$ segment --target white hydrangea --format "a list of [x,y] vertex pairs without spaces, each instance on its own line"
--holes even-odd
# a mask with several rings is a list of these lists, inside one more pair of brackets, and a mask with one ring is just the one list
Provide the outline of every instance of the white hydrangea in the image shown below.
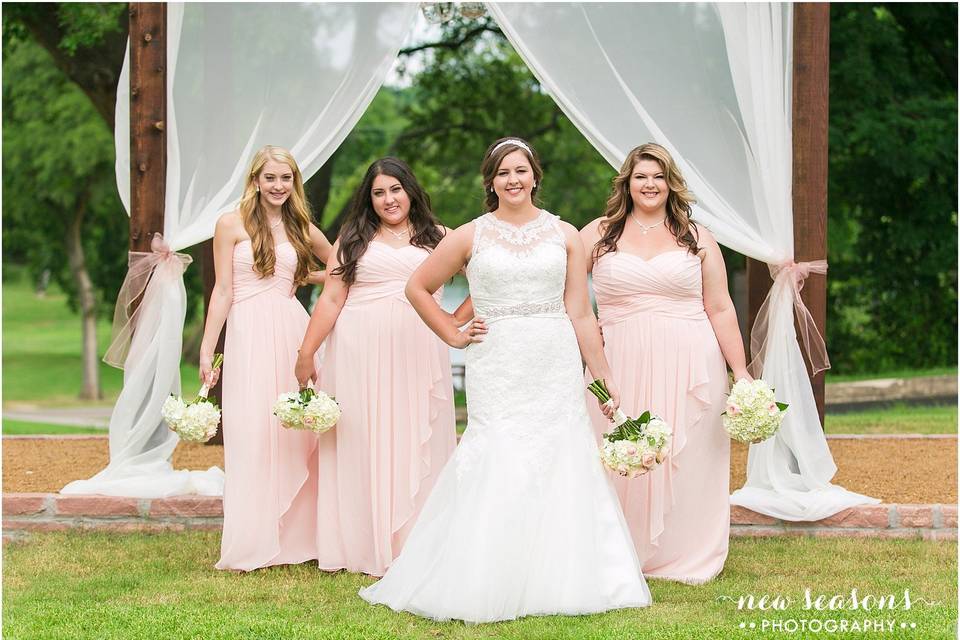
[[288,428],[310,430],[316,433],[322,433],[334,427],[341,415],[340,407],[335,401],[322,391],[318,392],[311,389],[306,389],[301,392],[293,392],[281,394],[275,403],[273,411],[283,426]]
[[750,381],[741,379],[734,384],[726,402],[726,408],[722,415],[724,427],[732,439],[747,443],[756,443],[767,439],[776,433],[780,427],[787,405],[777,402],[773,391],[767,383],[761,379]]
[[665,459],[672,439],[672,429],[661,417],[653,415],[646,423],[637,423],[641,428],[640,435],[617,440],[612,442],[605,438],[600,446],[600,457],[603,464],[609,469],[621,475],[633,478],[649,472]]
[[288,392],[280,395],[274,404],[273,411],[283,426],[290,428],[298,428],[297,425],[300,425],[303,417],[303,406],[300,400],[300,394],[296,392]]
[[181,440],[189,442],[206,442],[215,435],[221,416],[220,410],[215,403],[203,397],[199,397],[193,401],[187,403],[180,397],[171,395],[164,403],[161,409],[161,414],[171,430],[178,434]]

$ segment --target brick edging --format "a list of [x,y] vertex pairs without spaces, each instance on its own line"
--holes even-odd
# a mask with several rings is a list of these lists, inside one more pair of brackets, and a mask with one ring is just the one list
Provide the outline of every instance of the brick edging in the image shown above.
[[[47,493],[7,493],[2,496],[3,540],[19,539],[35,531],[90,530],[117,532],[181,531],[190,529],[217,530],[222,526],[222,499],[218,496],[181,496],[166,498],[146,499],[91,495],[66,495]],[[855,506],[817,522],[789,522],[763,515],[738,506],[731,506],[731,535],[741,537],[794,536],[839,537],[916,538],[928,540],[957,540],[957,504],[879,504]]]
[[877,504],[851,507],[822,520],[810,522],[785,521],[757,513],[740,506],[731,506],[731,536],[752,537],[782,536],[848,537],[899,538],[921,538],[927,540],[957,540],[957,514],[958,508],[956,504]]

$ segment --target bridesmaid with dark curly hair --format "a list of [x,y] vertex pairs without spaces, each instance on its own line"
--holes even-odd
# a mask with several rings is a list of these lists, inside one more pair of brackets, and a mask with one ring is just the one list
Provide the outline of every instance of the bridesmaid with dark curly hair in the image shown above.
[[[317,518],[319,568],[326,570],[345,570],[381,576],[399,553],[434,482],[455,447],[456,437],[449,349],[422,321],[403,294],[408,278],[440,242],[447,230],[435,219],[428,196],[406,163],[388,156],[371,164],[353,197],[349,213],[331,254],[327,279],[301,346],[295,374],[302,386],[316,379],[318,388],[335,397],[344,412],[336,428],[320,436],[318,451],[319,485]],[[460,325],[469,321],[473,308],[466,302],[453,316]],[[313,355],[325,341],[324,364],[318,380]]]

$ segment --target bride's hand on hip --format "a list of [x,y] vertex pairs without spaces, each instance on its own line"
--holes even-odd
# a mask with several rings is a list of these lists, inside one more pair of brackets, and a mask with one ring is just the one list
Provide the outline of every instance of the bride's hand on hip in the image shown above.
[[480,318],[475,318],[461,331],[456,334],[449,344],[453,347],[462,349],[471,344],[482,342],[488,330],[484,321]]

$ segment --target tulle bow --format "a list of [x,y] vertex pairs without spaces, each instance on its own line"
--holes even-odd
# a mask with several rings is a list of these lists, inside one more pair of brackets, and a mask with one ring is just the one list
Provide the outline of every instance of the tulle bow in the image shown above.
[[180,275],[192,261],[192,257],[186,254],[173,252],[160,233],[155,233],[151,243],[151,252],[129,252],[128,271],[117,298],[113,323],[111,342],[103,358],[104,362],[117,368],[123,369],[129,350],[133,333],[141,307],[139,303],[158,265],[177,270]]
[[812,376],[830,367],[824,340],[800,294],[805,280],[811,274],[827,274],[827,260],[817,260],[806,262],[791,262],[768,266],[774,282],[757,315],[751,334],[751,351],[753,358],[749,366],[753,376],[761,376],[768,345],[768,333],[771,311],[771,300],[786,295],[791,296],[799,334],[810,364]]

